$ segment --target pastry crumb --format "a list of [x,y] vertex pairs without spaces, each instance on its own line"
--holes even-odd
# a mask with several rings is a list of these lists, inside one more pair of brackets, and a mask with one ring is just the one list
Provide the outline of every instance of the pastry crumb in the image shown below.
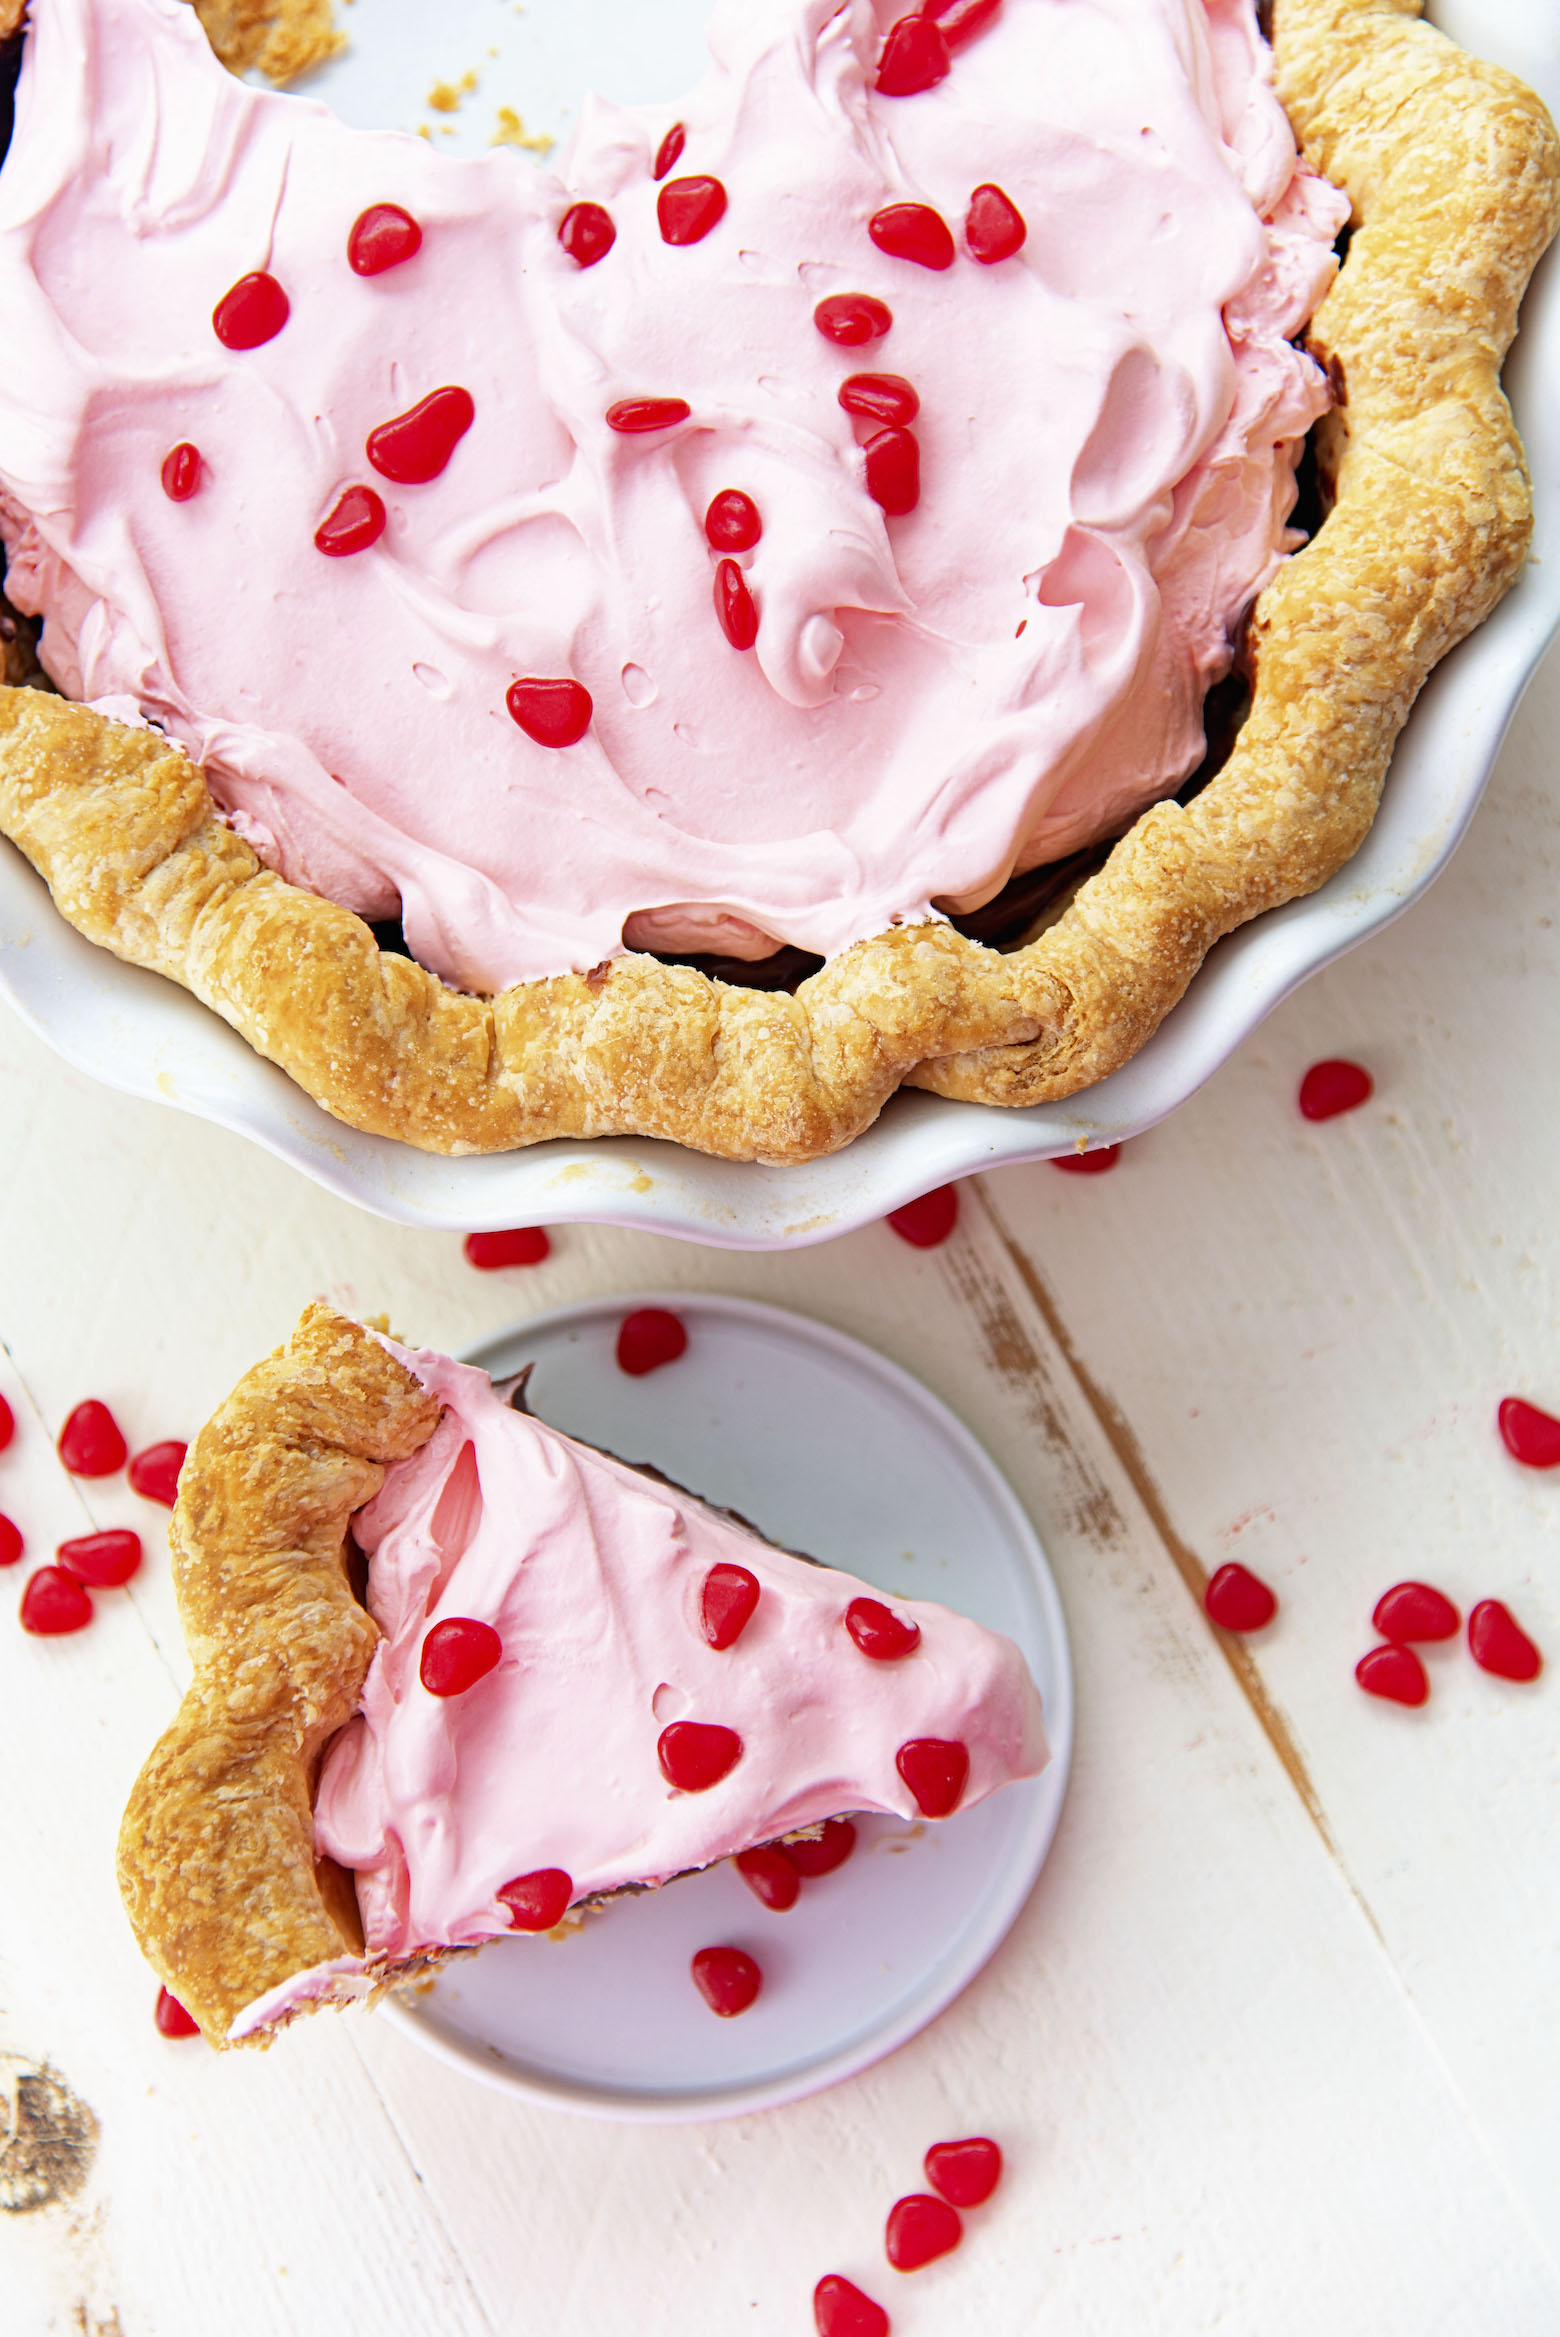
[[436,82],[428,95],[426,102],[430,109],[439,113],[450,114],[458,111],[465,96],[475,91],[478,85],[478,76],[474,70],[468,70],[457,83],[444,81]]
[[552,151],[555,142],[549,135],[528,133],[522,116],[513,107],[501,106],[497,110],[497,125],[490,142],[493,147],[507,146],[533,153],[544,157]]

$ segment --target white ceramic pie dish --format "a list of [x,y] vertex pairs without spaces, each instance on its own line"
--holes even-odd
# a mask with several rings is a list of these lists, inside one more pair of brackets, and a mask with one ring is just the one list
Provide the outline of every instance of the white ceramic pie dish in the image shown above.
[[[1466,829],[1523,690],[1560,628],[1560,410],[1548,386],[1560,375],[1560,254],[1552,252],[1533,281],[1506,380],[1531,459],[1536,503],[1534,562],[1495,616],[1432,675],[1401,740],[1374,829],[1355,859],[1318,893],[1261,918],[1218,947],[1158,1034],[1123,1071],[1069,1102],[1011,1113],[907,1092],[895,1098],[876,1125],[839,1154],[801,1167],[773,1168],[716,1160],[646,1138],[554,1142],[499,1157],[445,1160],[343,1127],[181,989],[98,951],[64,923],[20,853],[0,843],[0,988],[29,1025],[75,1067],[131,1094],[172,1103],[251,1138],[331,1191],[402,1224],[461,1230],[534,1223],[610,1221],[736,1249],[805,1246],[874,1220],[922,1191],[980,1170],[1133,1136],[1173,1112],[1300,981],[1385,925],[1430,886]],[[704,0],[665,0],[653,13],[628,0],[581,12],[564,0],[536,0],[523,18],[489,0],[464,0],[434,14],[407,0],[375,0],[353,12],[353,51],[315,84],[349,119],[414,126],[429,86],[503,52],[452,124],[454,147],[486,145],[498,104],[523,87],[531,125],[555,128],[604,53],[620,60],[612,95],[643,101],[672,96],[693,78]],[[1521,71],[1560,111],[1560,30],[1552,0],[1437,0],[1428,13],[1468,47]]]

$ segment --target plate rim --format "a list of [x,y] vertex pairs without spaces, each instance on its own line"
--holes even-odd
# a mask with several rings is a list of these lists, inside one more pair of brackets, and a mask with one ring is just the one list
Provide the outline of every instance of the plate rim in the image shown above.
[[1060,1591],[1038,1531],[1002,1469],[951,1407],[912,1373],[865,1342],[800,1310],[720,1293],[663,1291],[604,1293],[524,1317],[463,1347],[458,1360],[482,1366],[539,1327],[554,1332],[640,1306],[659,1305],[764,1326],[821,1346],[855,1370],[865,1365],[894,1396],[931,1415],[984,1484],[1013,1536],[1057,1664],[1058,1688],[1044,1710],[1051,1759],[1033,1784],[1033,1807],[1010,1871],[987,1896],[987,1913],[947,1977],[915,1990],[897,2017],[814,2062],[766,2081],[652,2096],[524,2073],[492,2047],[459,2042],[429,2018],[416,1999],[386,1995],[375,2014],[432,2057],[489,2087],[536,2106],[619,2123],[662,2125],[717,2122],[809,2098],[878,2064],[927,2028],[971,1985],[1009,1934],[1034,1890],[1050,1855],[1068,1795],[1075,1738],[1076,1690],[1070,1638]]

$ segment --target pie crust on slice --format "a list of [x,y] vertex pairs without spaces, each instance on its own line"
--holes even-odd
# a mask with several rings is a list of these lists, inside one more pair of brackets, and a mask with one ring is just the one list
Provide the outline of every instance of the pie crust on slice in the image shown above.
[[[1013,1643],[935,1603],[878,1600],[865,1582],[782,1550],[647,1467],[631,1468],[518,1412],[481,1372],[431,1353],[411,1354],[322,1305],[310,1307],[285,1346],[245,1377],[189,1449],[171,1527],[175,1582],[195,1678],[134,1786],[119,1839],[120,1888],[142,1951],[214,2045],[265,2042],[297,2012],[368,1996],[511,1929],[542,1930],[581,1909],[865,1809],[936,1820],[1042,1768],[1047,1756],[1038,1694]],[[354,1588],[353,1531],[367,1559],[366,1610]]]
[[1337,402],[1315,434],[1328,518],[1256,600],[1247,647],[1253,701],[1227,762],[1190,802],[1163,801],[1141,816],[1040,936],[1004,954],[938,924],[907,925],[845,948],[791,995],[742,988],[637,953],[483,998],[455,991],[409,960],[382,952],[361,919],[281,880],[216,814],[199,770],[166,742],[32,689],[0,694],[0,825],[45,877],[64,916],[92,941],[181,982],[344,1122],[442,1153],[499,1151],[556,1136],[644,1133],[737,1159],[802,1162],[848,1143],[902,1083],[969,1100],[1017,1107],[1074,1095],[1128,1061],[1178,1001],[1213,943],[1262,911],[1316,889],[1348,859],[1368,831],[1402,723],[1432,666],[1483,620],[1520,573],[1531,534],[1530,486],[1499,376],[1525,286],[1560,214],[1560,154],[1546,109],[1511,75],[1467,56],[1396,0],[1274,0],[1270,18],[1280,95],[1305,155],[1354,205],[1346,263],[1311,321],[1306,344],[1328,372]]

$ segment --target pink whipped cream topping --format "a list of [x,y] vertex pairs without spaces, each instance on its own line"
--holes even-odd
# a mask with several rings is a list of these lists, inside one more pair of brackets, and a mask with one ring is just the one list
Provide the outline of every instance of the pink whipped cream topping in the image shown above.
[[[833,951],[893,923],[986,900],[1012,873],[1117,829],[1200,759],[1202,693],[1229,665],[1232,628],[1287,549],[1296,445],[1327,402],[1319,370],[1289,344],[1330,279],[1345,200],[1299,164],[1248,0],[1007,0],[934,88],[894,98],[873,85],[898,0],[719,0],[709,75],[684,107],[651,114],[591,101],[561,166],[443,157],[418,138],[350,132],[318,104],[247,88],[221,71],[182,0],[34,0],[13,148],[0,179],[0,514],[15,601],[46,618],[43,660],[68,694],[161,726],[203,760],[233,823],[286,875],[375,918],[401,911],[413,954],[453,982],[482,991],[607,959],[625,945]],[[919,395],[920,502],[894,517],[869,494],[858,424],[836,392],[859,369],[906,377]],[[441,387],[467,392],[475,417],[435,478],[397,485],[369,465],[368,435]],[[728,488],[753,499],[763,537],[736,556],[758,617],[755,647],[734,648],[716,618],[705,508]],[[679,113],[687,138],[673,175],[718,177],[727,208],[701,241],[663,241],[652,160]],[[592,716],[576,744],[537,744],[505,704],[520,676],[583,684]],[[958,247],[942,271],[878,250],[867,222],[903,201],[935,208]],[[283,287],[288,321],[260,346],[224,347],[212,309],[252,270]],[[354,218],[397,203],[423,231],[416,256],[367,278],[347,264]],[[981,265],[961,239],[973,189],[998,184],[1028,225],[1021,251]],[[328,558],[314,536],[348,487],[378,492],[388,521],[371,548]],[[820,298],[871,293],[894,321],[870,346],[838,348],[813,323]],[[558,231],[582,198],[611,215],[612,249],[581,267]],[[686,420],[625,436],[607,410],[642,396],[685,401]],[[194,494],[165,493],[161,466],[181,443],[199,450]]]
[[[427,1447],[394,1468],[353,1529],[369,1559],[368,1606],[384,1635],[367,1676],[360,1715],[332,1743],[315,1801],[318,1847],[355,1872],[370,1961],[493,1938],[511,1927],[499,1888],[517,1876],[562,1869],[580,1901],[636,1881],[655,1883],[848,1810],[920,1814],[895,1761],[899,1747],[921,1737],[962,1742],[970,1761],[959,1809],[1041,1769],[1048,1757],[1037,1690],[1011,1641],[935,1604],[894,1600],[891,1611],[920,1625],[920,1647],[898,1661],[869,1660],[845,1629],[845,1609],[868,1585],[777,1551],[699,1504],[510,1409],[482,1372],[434,1353],[391,1348],[447,1409]],[[432,1626],[454,1616],[489,1624],[503,1644],[498,1667],[457,1696],[435,1696],[420,1684],[421,1647]],[[657,1758],[662,1731],[682,1720],[736,1730],[742,1746],[734,1767],[709,1790],[674,1789]],[[759,1582],[759,1602],[733,1645],[716,1650],[701,1630],[701,1591],[712,1565],[738,1563]]]

